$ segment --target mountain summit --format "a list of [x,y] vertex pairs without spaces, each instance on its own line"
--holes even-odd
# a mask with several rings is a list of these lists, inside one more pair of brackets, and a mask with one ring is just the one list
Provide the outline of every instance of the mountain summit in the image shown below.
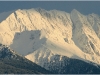
[[64,56],[80,60],[87,62],[90,62],[88,61],[98,64],[100,64],[100,37],[99,33],[100,29],[100,18],[96,14],[84,15],[79,12],[75,9],[70,13],[68,13],[63,11],[53,10],[47,11],[43,9],[39,8],[37,9],[22,9],[24,10],[19,9],[15,11],[12,13],[0,23],[0,43],[4,44],[9,46],[17,52],[33,62],[37,63],[38,64],[47,69],[49,69],[49,66],[45,66],[45,64],[51,61],[53,62],[57,62],[55,61],[54,60],[58,57],[55,55],[59,55],[60,57],[59,61],[62,61],[62,57]]

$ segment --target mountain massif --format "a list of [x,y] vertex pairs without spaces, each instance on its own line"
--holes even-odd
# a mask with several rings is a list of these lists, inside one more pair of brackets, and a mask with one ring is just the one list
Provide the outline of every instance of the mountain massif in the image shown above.
[[46,69],[51,71],[53,73],[100,73],[100,32],[100,16],[96,14],[83,15],[78,11],[74,9],[69,13],[63,11],[53,10],[47,11],[43,9],[39,8],[35,9],[22,9],[24,10],[19,9],[14,11],[3,13],[0,16],[0,43],[1,43],[8,46],[12,49],[14,49],[17,53],[17,54],[21,55],[27,59],[37,64]]

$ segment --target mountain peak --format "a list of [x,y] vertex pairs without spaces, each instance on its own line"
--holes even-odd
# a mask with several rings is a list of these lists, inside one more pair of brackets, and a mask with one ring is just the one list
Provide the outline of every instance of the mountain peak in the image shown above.
[[[32,8],[33,9],[19,9],[17,10],[5,20],[1,23],[0,24],[0,42],[7,45],[7,44],[12,48],[21,54],[23,54],[25,51],[25,55],[26,55],[38,50],[49,50],[56,54],[61,54],[65,56],[72,57],[76,56],[76,58],[79,57],[83,58],[81,59],[86,59],[91,61],[92,60],[93,60],[90,54],[88,57],[84,57],[87,56],[85,53],[85,51],[88,55],[89,52],[96,54],[95,53],[97,54],[100,48],[98,47],[100,47],[99,43],[100,41],[96,35],[95,33],[94,35],[94,37],[92,32],[94,32],[96,31],[90,28],[93,28],[89,24],[86,17],[80,13],[80,12],[75,9],[72,10],[71,14],[67,14],[66,12],[56,11],[56,13],[54,9],[54,11],[49,11],[39,8],[38,7],[36,11],[36,9]],[[41,31],[39,32],[35,32],[37,33],[33,32],[37,30]],[[17,37],[15,37],[16,33],[17,33],[19,32],[19,34],[17,34]],[[87,47],[87,50],[91,50],[89,51],[86,51],[86,50]],[[91,40],[92,40],[92,42],[88,42]],[[14,38],[17,38],[16,41]],[[95,22],[93,23],[97,22],[93,19]],[[31,35],[31,31],[32,29],[32,33]],[[74,48],[72,47],[73,45],[74,47]],[[98,23],[99,25],[99,20]],[[26,32],[29,31],[28,33]],[[90,57],[91,59],[88,58]],[[29,51],[30,49],[30,53]],[[49,53],[48,55],[50,55]],[[95,57],[94,55],[93,57]],[[96,60],[95,62],[97,62]],[[22,33],[23,32],[25,33]],[[99,61],[99,58],[98,59]]]
[[74,9],[70,12],[73,13],[71,12],[75,13],[79,13],[80,12],[75,9]]
[[4,12],[0,13],[0,23],[4,20],[11,14],[16,10],[12,10],[14,11]]

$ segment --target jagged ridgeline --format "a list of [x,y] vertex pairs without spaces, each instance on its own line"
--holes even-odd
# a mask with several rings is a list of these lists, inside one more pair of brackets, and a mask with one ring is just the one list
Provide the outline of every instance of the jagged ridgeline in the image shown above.
[[[100,63],[100,33],[99,35],[100,29],[100,16],[96,14],[83,15],[78,11],[74,9],[69,13],[63,11],[53,10],[48,11],[40,8],[36,9],[24,9],[22,10],[20,9],[6,13],[6,15],[0,21],[0,42],[5,45],[7,45],[11,48],[15,50],[18,54],[23,56],[29,60],[45,68],[46,69],[51,71],[57,73],[99,73],[99,66],[98,66]],[[66,64],[63,57],[66,57],[66,61],[69,60],[68,64],[69,63],[73,63],[71,62],[74,61],[75,63],[79,63],[83,66],[81,67],[79,67],[81,66],[77,64],[77,65],[79,68],[80,69],[76,69],[76,65],[75,64],[72,68],[71,64],[69,66],[69,68]],[[95,65],[91,65],[90,62],[95,63]],[[84,69],[84,72],[81,72],[83,69],[80,68],[85,68]],[[94,68],[98,70],[96,72],[94,69]],[[5,15],[3,12],[2,15]],[[85,65],[89,64],[88,65],[88,66]],[[60,64],[60,68],[59,66]]]

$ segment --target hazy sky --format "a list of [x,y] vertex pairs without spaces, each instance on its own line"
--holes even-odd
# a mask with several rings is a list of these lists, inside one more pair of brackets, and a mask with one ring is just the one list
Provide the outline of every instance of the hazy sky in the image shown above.
[[100,15],[100,1],[0,1],[0,14],[2,12],[9,11],[17,9],[25,9],[32,8],[36,8],[40,7],[44,9],[49,10],[55,9],[64,11],[69,12],[70,12],[74,9],[78,10],[79,11],[83,14],[87,14],[85,15],[93,13],[98,14]]

